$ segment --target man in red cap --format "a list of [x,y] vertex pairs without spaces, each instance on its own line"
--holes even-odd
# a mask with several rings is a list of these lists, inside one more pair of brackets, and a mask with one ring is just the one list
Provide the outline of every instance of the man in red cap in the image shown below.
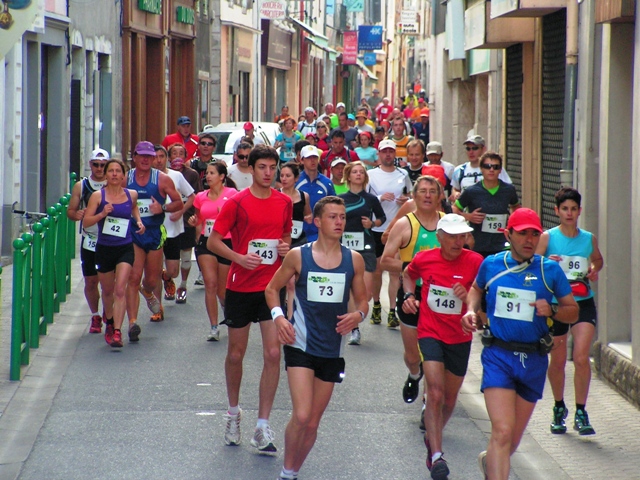
[[[250,122],[246,122],[243,126],[245,133],[245,137],[249,137],[253,142],[254,147],[259,144],[264,144],[264,141],[261,135],[255,135],[255,128],[254,124]],[[237,144],[239,144],[241,139],[238,139]],[[234,152],[236,148],[234,145]]]
[[[535,254],[543,230],[538,215],[532,209],[520,208],[510,216],[503,234],[511,247],[510,251],[504,251],[488,257],[483,262],[467,298],[467,313],[460,319],[464,332],[475,332],[482,322],[478,314],[483,293],[486,297],[486,310],[490,328],[483,331],[482,342],[484,347],[481,357],[483,372],[481,387],[492,427],[488,448],[479,455],[478,462],[484,477],[499,480],[508,480],[510,467],[510,457],[517,449],[536,403],[542,396],[548,365],[548,354],[553,344],[547,321],[549,317],[559,322],[571,324],[577,320],[579,310],[566,277],[558,263]],[[551,304],[555,296],[558,304]]]
[[194,157],[198,148],[199,136],[191,134],[191,119],[187,116],[180,116],[177,121],[177,132],[166,136],[162,142],[162,146],[166,149],[174,143],[182,143],[185,147],[187,151],[187,159]]

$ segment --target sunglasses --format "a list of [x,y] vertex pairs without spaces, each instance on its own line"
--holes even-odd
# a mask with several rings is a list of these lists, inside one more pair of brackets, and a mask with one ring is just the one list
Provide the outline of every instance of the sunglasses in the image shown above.
[[474,147],[466,147],[467,152],[468,151],[472,151],[470,150],[476,151],[480,149],[480,147],[476,146],[472,146]]
[[501,171],[502,166],[498,164],[482,164],[480,165],[482,169],[499,171],[500,169]]
[[241,160],[244,160],[249,158],[249,155],[243,155],[237,154],[237,158]]
[[216,144],[212,142],[202,142],[201,140],[200,145],[207,146],[213,146]]
[[93,167],[100,168],[104,168],[106,167],[106,163],[98,162],[91,162],[91,164]]

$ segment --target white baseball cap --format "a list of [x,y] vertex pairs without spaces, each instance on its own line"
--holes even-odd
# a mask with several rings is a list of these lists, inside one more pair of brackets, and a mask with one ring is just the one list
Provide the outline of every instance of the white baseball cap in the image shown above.
[[101,148],[98,148],[94,150],[93,149],[90,160],[96,160],[100,159],[107,160],[110,158],[109,153],[105,150]]
[[437,225],[437,230],[442,230],[447,233],[453,235],[467,233],[473,231],[473,228],[469,226],[464,217],[458,214],[452,214],[447,214],[440,219]]
[[331,163],[331,168],[332,168],[340,164],[344,164],[345,165],[347,164],[346,160],[345,160],[341,158],[335,158]]
[[442,155],[442,144],[439,142],[434,141],[428,143],[426,149],[426,155],[435,154]]
[[315,146],[311,145],[307,145],[302,148],[300,152],[301,158],[305,158],[312,157],[312,156],[319,157],[319,152],[317,148]]
[[384,139],[379,143],[378,150],[380,151],[384,149],[390,148],[394,150],[396,150],[396,145],[394,141],[389,139]]

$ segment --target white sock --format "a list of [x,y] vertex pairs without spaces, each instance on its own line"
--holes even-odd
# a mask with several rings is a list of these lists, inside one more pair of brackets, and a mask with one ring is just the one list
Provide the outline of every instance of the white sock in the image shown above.
[[260,419],[260,417],[257,421],[256,429],[263,429],[269,426],[268,419]]
[[418,380],[420,377],[420,373],[416,374],[411,374],[410,372],[409,377],[414,380]]
[[433,454],[432,459],[432,463],[434,463],[443,455],[442,452],[437,452]]
[[239,405],[234,407],[230,406],[228,408],[228,413],[231,415],[238,415],[240,411]]
[[99,316],[101,315],[97,312],[93,312],[92,311],[91,316]]

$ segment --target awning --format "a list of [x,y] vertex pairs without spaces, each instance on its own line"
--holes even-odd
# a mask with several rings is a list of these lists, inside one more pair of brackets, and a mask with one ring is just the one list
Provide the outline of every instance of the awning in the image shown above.
[[260,36],[263,32],[262,30],[256,29],[243,24],[238,23],[228,20],[221,20],[221,24],[225,26],[229,26],[250,32],[256,34],[260,34]]
[[294,23],[294,25],[300,28],[309,34],[315,37],[323,40],[328,42],[329,38],[324,35],[305,23],[292,17],[288,17],[288,20]]
[[357,58],[356,62],[358,67],[362,70],[369,79],[375,82],[379,81],[378,80],[377,76],[366,66],[360,58]]
[[272,24],[278,29],[285,32],[290,33],[294,34],[297,31],[286,23],[280,20],[272,20]]
[[305,38],[305,40],[319,48],[329,53],[329,54],[334,56],[334,60],[338,53],[338,52],[330,47],[324,42],[316,37],[312,36],[309,36]]

